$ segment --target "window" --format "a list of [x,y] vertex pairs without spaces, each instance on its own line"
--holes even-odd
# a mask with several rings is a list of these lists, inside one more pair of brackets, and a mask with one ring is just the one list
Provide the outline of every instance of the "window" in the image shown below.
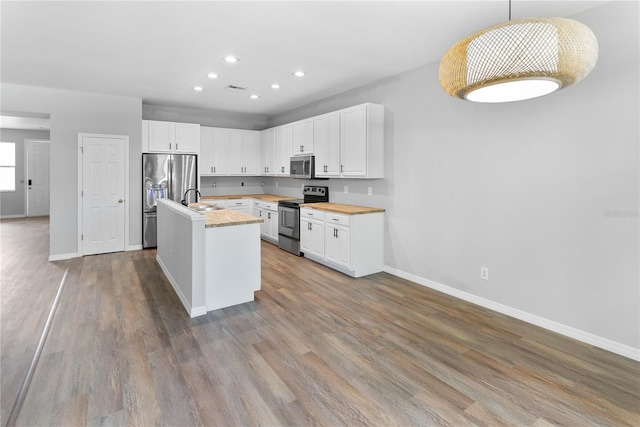
[[15,185],[15,174],[16,176],[15,164],[16,160],[15,155],[15,143],[11,142],[0,142],[0,191],[7,192],[12,192],[16,190]]

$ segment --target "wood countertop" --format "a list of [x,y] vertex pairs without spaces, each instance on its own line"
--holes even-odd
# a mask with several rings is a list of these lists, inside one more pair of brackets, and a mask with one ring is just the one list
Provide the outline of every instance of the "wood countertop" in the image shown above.
[[221,210],[202,212],[206,217],[205,228],[220,227],[232,226],[257,223],[262,223],[265,221],[261,218],[256,217],[242,212],[229,209],[221,209]]
[[209,196],[202,196],[199,200],[216,200],[239,199],[256,199],[264,201],[277,203],[282,200],[293,200],[297,198],[295,197],[281,196],[277,195],[267,194],[246,194],[244,195],[231,195]]
[[348,215],[354,215],[365,214],[378,213],[385,212],[385,209],[352,205],[327,202],[327,203],[322,202],[320,203],[316,203],[300,204],[300,207],[309,208],[327,211],[337,213]]
[[[256,223],[262,223],[265,221],[261,218],[255,217],[246,213],[230,209],[220,209],[216,210],[198,212],[206,216],[205,228],[220,227],[232,226]],[[201,206],[202,205],[206,206],[206,204],[200,203],[190,203],[189,207]]]

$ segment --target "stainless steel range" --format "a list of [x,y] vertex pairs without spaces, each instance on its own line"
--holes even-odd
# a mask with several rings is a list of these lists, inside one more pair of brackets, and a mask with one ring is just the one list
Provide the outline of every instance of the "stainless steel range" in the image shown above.
[[278,205],[279,220],[278,235],[279,248],[300,256],[300,204],[306,203],[329,202],[329,191],[328,187],[316,186],[305,186],[303,190],[303,199],[280,201]]

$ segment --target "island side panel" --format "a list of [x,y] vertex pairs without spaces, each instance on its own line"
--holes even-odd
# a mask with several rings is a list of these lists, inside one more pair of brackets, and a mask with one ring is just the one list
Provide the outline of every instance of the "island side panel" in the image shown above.
[[162,269],[191,318],[193,317],[206,314],[206,308],[204,280],[204,216],[193,213],[175,202],[162,200],[158,202],[158,225],[157,260]]
[[206,303],[208,311],[248,302],[254,300],[254,292],[261,289],[261,264],[260,223],[247,224],[223,227],[211,227],[205,229],[206,256],[205,261]]

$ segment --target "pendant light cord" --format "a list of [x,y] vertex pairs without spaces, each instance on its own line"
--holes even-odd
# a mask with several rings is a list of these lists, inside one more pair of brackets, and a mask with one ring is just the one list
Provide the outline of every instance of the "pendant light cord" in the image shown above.
[[511,19],[511,0],[509,0],[509,22]]

